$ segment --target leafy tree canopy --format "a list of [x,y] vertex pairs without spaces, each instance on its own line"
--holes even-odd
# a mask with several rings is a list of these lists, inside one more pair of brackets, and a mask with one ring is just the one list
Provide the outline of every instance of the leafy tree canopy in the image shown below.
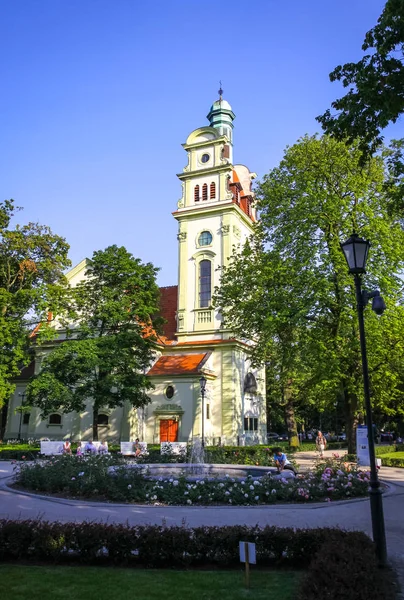
[[[64,302],[66,281],[62,271],[71,264],[67,257],[69,246],[63,238],[52,233],[48,227],[33,223],[11,228],[10,221],[16,209],[11,199],[0,203],[0,348],[0,406],[8,399],[14,388],[11,380],[29,360],[29,335],[32,331],[34,324],[42,322],[47,323],[47,314],[61,311]],[[43,326],[38,332],[38,338],[45,339],[53,333],[49,327]]]
[[146,393],[152,386],[146,374],[154,353],[156,334],[160,330],[161,320],[157,315],[159,308],[159,292],[156,280],[157,269],[150,264],[145,264],[132,256],[124,247],[110,246],[104,250],[95,252],[88,264],[84,280],[71,290],[72,308],[69,322],[64,323],[67,339],[61,343],[43,359],[41,372],[28,387],[27,394],[28,402],[41,408],[44,415],[57,410],[65,412],[77,411],[82,412],[89,401],[92,405],[93,415],[93,437],[97,440],[97,417],[101,408],[113,409],[127,401],[137,408],[150,401]]
[[356,145],[350,147],[327,136],[320,138],[306,136],[286,150],[283,161],[263,179],[257,190],[260,219],[254,238],[248,242],[240,254],[234,254],[229,266],[223,272],[220,289],[216,291],[215,302],[220,306],[227,324],[238,333],[257,340],[254,355],[257,361],[266,362],[274,393],[280,399],[291,394],[295,402],[312,402],[326,407],[342,396],[348,425],[353,433],[353,424],[362,406],[361,364],[353,279],[348,273],[340,244],[355,230],[372,243],[365,283],[371,290],[377,286],[385,297],[388,309],[381,320],[368,311],[366,316],[369,345],[369,358],[374,394],[379,407],[387,407],[390,398],[400,396],[399,374],[394,374],[395,366],[400,359],[404,329],[404,318],[401,306],[402,273],[404,265],[404,234],[399,219],[392,211],[385,192],[386,169],[381,157],[372,158],[364,167],[361,162],[362,153]]
[[322,116],[317,118],[327,133],[352,142],[357,138],[361,140],[360,145],[365,154],[373,153],[383,140],[382,131],[390,123],[395,123],[404,110],[404,68],[403,61],[404,39],[404,0],[388,0],[376,26],[367,33],[362,48],[367,53],[360,61],[337,66],[330,75],[330,81],[341,81],[344,87],[349,89],[346,95],[332,103],[332,107],[336,112],[332,113],[329,108]]

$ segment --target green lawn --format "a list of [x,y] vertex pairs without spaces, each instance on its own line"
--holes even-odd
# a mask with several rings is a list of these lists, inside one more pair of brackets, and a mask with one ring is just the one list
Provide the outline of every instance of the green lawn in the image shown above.
[[0,565],[0,579],[4,597],[16,600],[186,600],[194,599],[201,600],[241,600],[250,599],[257,600],[273,598],[277,600],[290,600],[295,597],[296,588],[300,577],[299,573],[287,571],[283,572],[256,571],[251,567],[250,590],[245,589],[243,571],[189,571],[151,570],[85,567],[49,567]]
[[379,458],[391,458],[404,459],[404,452],[394,452],[390,453],[381,455],[380,456]]

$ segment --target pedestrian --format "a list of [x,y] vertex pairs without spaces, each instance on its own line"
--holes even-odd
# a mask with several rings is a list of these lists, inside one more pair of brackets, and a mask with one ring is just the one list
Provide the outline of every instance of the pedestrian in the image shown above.
[[72,452],[70,440],[66,440],[63,445],[63,449],[62,450],[63,454],[73,455],[72,454]]
[[316,439],[316,448],[320,455],[320,458],[323,458],[325,449],[326,447],[327,441],[326,439],[320,430],[319,429]]

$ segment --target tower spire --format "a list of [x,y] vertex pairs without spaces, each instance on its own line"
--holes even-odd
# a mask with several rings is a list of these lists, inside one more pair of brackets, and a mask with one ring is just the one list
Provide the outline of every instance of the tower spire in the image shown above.
[[222,83],[220,79],[219,84],[220,86],[218,91],[219,95],[219,101],[222,102],[222,98],[223,94]]

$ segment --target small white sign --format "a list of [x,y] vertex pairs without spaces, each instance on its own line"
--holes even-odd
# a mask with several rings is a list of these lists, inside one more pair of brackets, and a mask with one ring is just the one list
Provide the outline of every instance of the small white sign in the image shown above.
[[248,547],[248,560],[249,564],[256,564],[256,545],[255,543],[243,542],[239,542],[240,563],[241,562],[246,562],[246,547]]
[[358,466],[369,466],[370,464],[369,452],[368,429],[366,426],[358,426],[356,434],[357,450]]

